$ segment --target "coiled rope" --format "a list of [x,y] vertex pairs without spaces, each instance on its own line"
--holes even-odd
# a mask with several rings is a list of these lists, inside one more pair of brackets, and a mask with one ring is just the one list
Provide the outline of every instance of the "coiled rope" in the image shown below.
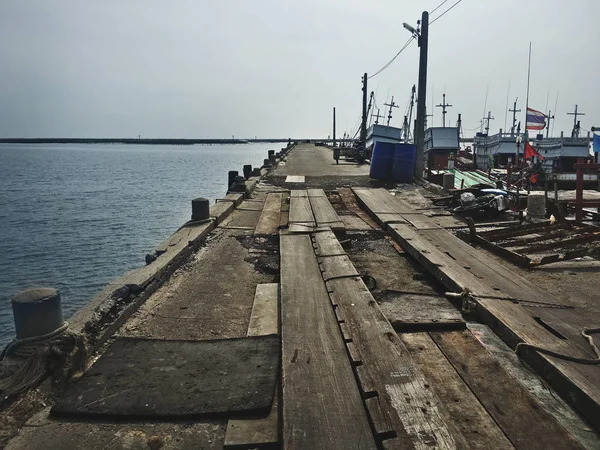
[[61,327],[48,334],[22,339],[15,339],[5,347],[0,356],[0,363],[8,356],[16,357],[18,367],[8,375],[0,379],[0,392],[5,396],[14,396],[38,384],[48,372],[52,373],[56,379],[64,379],[71,376],[76,372],[82,369],[87,356],[87,341],[84,335],[68,329],[68,323],[65,322]]

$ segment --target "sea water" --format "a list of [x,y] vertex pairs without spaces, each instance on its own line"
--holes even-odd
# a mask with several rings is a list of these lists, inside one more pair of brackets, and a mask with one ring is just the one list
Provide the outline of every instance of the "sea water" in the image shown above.
[[0,350],[14,335],[10,297],[19,291],[30,287],[45,286],[58,288],[61,294],[66,319],[87,302],[109,282],[130,270],[144,265],[145,255],[166,239],[191,216],[191,199],[204,196],[212,202],[226,194],[228,170],[237,170],[242,174],[242,165],[260,166],[273,144],[204,145],[182,146],[159,145],[81,144],[0,144]]

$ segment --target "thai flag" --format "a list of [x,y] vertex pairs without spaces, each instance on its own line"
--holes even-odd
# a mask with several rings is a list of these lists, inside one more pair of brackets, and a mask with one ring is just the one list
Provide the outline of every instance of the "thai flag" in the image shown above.
[[539,111],[535,110],[531,108],[527,108],[526,121],[526,130],[541,130],[545,128],[546,124],[546,118],[545,114]]

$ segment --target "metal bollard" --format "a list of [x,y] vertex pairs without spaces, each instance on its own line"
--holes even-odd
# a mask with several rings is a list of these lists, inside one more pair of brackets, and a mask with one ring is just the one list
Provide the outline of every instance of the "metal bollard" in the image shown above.
[[210,216],[210,212],[209,200],[205,198],[200,198],[192,199],[192,213],[191,220],[196,221],[207,220]]
[[60,295],[57,289],[51,288],[32,288],[21,292],[15,295],[12,299],[12,306],[17,339],[23,339],[42,336],[57,330],[64,325]]
[[232,186],[235,181],[235,178],[239,175],[238,171],[229,171],[228,174],[228,183],[227,187],[228,189]]
[[443,188],[444,192],[448,193],[451,189],[454,189],[455,177],[454,173],[453,173],[448,172],[443,174]]
[[272,167],[272,163],[270,159],[264,159],[263,166],[268,168]]
[[252,171],[252,165],[244,165],[243,168],[244,179],[245,178],[247,179],[250,178]]

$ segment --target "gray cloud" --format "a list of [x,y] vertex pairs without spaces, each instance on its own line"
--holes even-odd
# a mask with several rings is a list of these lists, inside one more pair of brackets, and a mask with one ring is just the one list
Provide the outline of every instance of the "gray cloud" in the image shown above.
[[[424,8],[433,9],[440,1],[385,0],[376,2],[331,0],[294,2],[270,0],[209,2],[197,1],[27,1],[7,0],[0,7],[0,136],[117,136],[184,137],[323,136],[330,133],[331,107],[337,106],[338,130],[353,127],[360,112],[360,78],[365,71],[373,73],[393,56],[409,36],[401,22],[415,23]],[[570,131],[573,117],[565,115],[577,103],[586,116],[582,117],[582,127],[600,126],[600,99],[597,82],[600,66],[595,55],[600,35],[595,23],[600,14],[600,3],[596,0],[527,0],[465,0],[430,27],[428,102],[440,103],[443,89],[454,106],[447,115],[453,122],[461,111],[465,128],[476,128],[483,114],[486,88],[489,84],[487,108],[495,117],[491,129],[504,128],[507,88],[510,81],[510,103],[519,96],[519,106],[525,110],[528,41],[533,42],[530,106],[537,109],[554,108],[556,93],[560,90],[555,131]],[[414,42],[391,67],[370,81],[369,90],[376,90],[379,105],[393,95],[400,107],[391,123],[399,126],[418,67],[418,48]],[[436,107],[434,123],[441,123],[440,110]],[[450,0],[434,16],[453,4]]]

